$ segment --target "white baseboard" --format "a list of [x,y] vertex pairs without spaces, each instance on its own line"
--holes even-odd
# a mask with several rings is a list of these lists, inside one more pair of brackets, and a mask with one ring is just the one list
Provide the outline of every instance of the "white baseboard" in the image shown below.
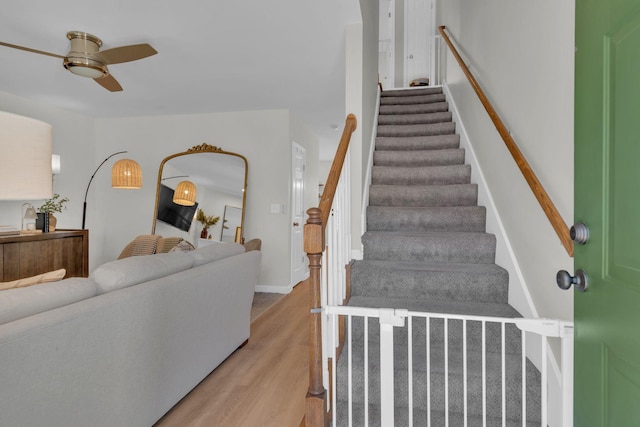
[[256,285],[256,292],[265,293],[272,293],[287,294],[291,292],[293,288],[292,286],[278,286],[260,285]]

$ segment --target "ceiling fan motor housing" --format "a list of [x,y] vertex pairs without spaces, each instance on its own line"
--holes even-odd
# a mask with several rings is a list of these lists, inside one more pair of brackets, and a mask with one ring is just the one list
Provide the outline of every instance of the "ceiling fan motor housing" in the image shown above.
[[97,37],[84,32],[75,31],[67,32],[67,37],[70,41],[71,45],[70,51],[64,59],[63,64],[66,69],[77,75],[88,77],[93,79],[106,77],[109,73],[107,66],[98,60],[92,55],[97,53],[102,45],[102,41]]

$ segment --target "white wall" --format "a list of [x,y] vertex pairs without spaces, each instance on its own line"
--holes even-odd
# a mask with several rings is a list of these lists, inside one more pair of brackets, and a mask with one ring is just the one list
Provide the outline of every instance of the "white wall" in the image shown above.
[[[550,0],[534,2],[514,2],[510,0],[490,0],[479,2],[471,0],[450,0],[438,2],[439,25],[446,25],[471,64],[472,71],[505,122],[522,151],[568,225],[572,225],[573,211],[573,102],[574,2],[557,2]],[[567,254],[494,128],[454,59],[447,56],[446,81],[457,104],[491,191],[511,245],[538,314],[542,317],[573,319],[573,294],[558,289],[555,283],[555,273],[561,269],[572,270],[573,260]]]
[[349,161],[351,170],[351,248],[354,259],[362,258],[361,227],[361,210],[363,171],[362,163],[363,123],[363,91],[363,23],[358,23],[348,24],[346,30],[346,99],[345,103],[347,114],[354,114],[358,121],[356,130],[352,133],[350,145],[350,159],[344,161]]
[[244,237],[248,239],[261,237],[263,254],[259,285],[279,288],[286,292],[289,284],[289,221],[287,215],[269,213],[271,203],[289,205],[289,169],[290,147],[289,112],[285,110],[268,110],[264,111],[106,119],[96,119],[96,157],[101,158],[111,152],[125,149],[129,151],[128,156],[137,160],[143,169],[144,181],[142,190],[128,191],[111,189],[107,174],[96,179],[97,211],[88,226],[93,229],[99,224],[105,224],[92,237],[99,248],[95,265],[114,259],[121,249],[133,236],[151,231],[158,167],[163,158],[173,153],[183,151],[202,142],[244,155],[247,159],[249,172],[248,177]]

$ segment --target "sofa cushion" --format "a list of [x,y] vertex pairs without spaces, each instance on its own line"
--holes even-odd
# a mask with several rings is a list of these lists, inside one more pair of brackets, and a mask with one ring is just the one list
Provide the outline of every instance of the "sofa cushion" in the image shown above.
[[0,324],[5,323],[76,302],[95,296],[97,292],[97,286],[93,280],[86,278],[70,278],[65,280],[49,283],[44,283],[37,286],[33,286],[11,289],[0,292]]
[[103,264],[94,271],[91,276],[97,284],[99,294],[107,293],[111,291],[145,282],[191,268],[193,264],[193,259],[186,253],[170,253],[139,256],[135,256],[114,261]]
[[241,244],[233,243],[219,243],[201,247],[187,254],[193,258],[193,265],[194,267],[225,258],[245,252],[245,248]]
[[15,288],[25,287],[34,285],[62,280],[66,274],[66,269],[60,269],[53,271],[48,272],[38,275],[29,277],[8,282],[4,282],[0,283],[0,290],[5,290]]

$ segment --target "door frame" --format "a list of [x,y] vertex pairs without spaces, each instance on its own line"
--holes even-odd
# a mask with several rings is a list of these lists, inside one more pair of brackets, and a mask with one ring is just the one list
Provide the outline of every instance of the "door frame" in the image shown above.
[[[304,213],[305,199],[306,171],[306,149],[294,141],[292,141],[291,155],[291,189],[290,218],[291,230],[290,237],[291,241],[290,252],[291,261],[290,268],[290,285],[292,288],[297,284],[304,280],[309,276],[308,261],[304,251],[303,242]],[[296,175],[297,165],[296,160],[298,152],[302,153],[302,182],[300,191],[296,191]],[[299,264],[297,259],[297,255],[302,256],[302,266],[298,269]],[[299,213],[297,208],[301,208]],[[299,201],[297,197],[301,198]]]
[[[429,62],[426,72],[431,83],[432,76],[431,75],[434,68],[433,57],[434,41],[437,35],[437,2],[434,0],[423,0],[430,4],[430,31],[427,32],[428,38],[426,46],[427,50],[426,57]],[[404,87],[409,87],[409,47],[410,29],[408,24],[409,20],[409,10],[408,5],[411,1],[415,2],[421,0],[404,0],[404,36],[404,47],[403,78]]]

